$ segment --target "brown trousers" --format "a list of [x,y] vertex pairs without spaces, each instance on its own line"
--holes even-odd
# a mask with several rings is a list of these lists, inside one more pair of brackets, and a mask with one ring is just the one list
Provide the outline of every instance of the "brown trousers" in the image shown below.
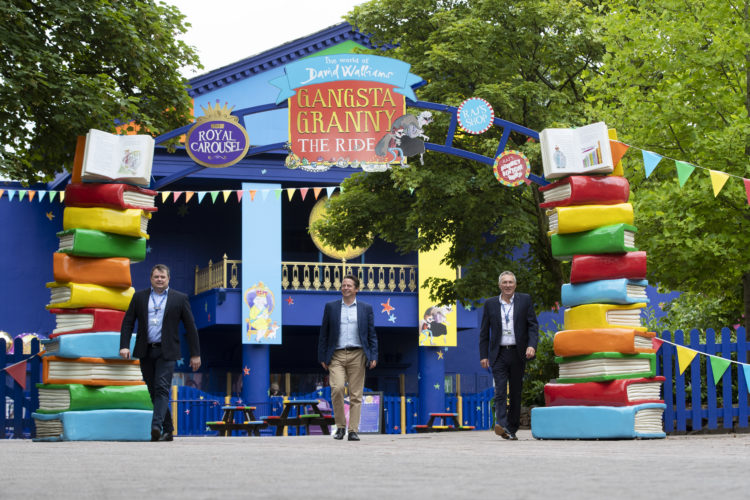
[[365,377],[365,370],[366,358],[363,349],[358,349],[353,351],[339,350],[335,351],[329,366],[329,381],[331,389],[331,397],[335,421],[337,428],[347,427],[344,402],[345,396],[345,385],[348,380],[350,407],[348,431],[358,432],[361,413],[361,406]]

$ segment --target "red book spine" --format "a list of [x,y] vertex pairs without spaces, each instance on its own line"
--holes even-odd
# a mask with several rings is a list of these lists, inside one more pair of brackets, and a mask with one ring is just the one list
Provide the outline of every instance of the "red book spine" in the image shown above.
[[592,382],[568,384],[549,383],[544,386],[545,402],[546,406],[626,406],[654,402],[663,403],[663,400],[656,399],[628,401],[627,386],[634,383],[663,383],[665,379],[662,375],[653,378],[621,379],[604,382]]
[[555,187],[570,184],[571,193],[569,197],[563,200],[540,203],[540,208],[549,208],[561,206],[587,205],[594,204],[615,204],[628,202],[629,196],[629,183],[626,178],[617,176],[571,176],[538,189],[543,193]]
[[624,278],[631,279],[645,279],[647,268],[646,251],[635,251],[622,254],[576,255],[572,260],[570,282],[574,284],[599,280]]
[[149,196],[156,196],[157,192],[150,190],[141,188],[125,184],[111,183],[87,183],[83,184],[70,184],[66,187],[65,194],[65,205],[79,207],[105,207],[123,210],[131,208],[152,211],[156,211],[156,207],[146,207],[129,204],[124,202],[122,194],[126,191],[131,191],[140,193]]
[[71,331],[59,333],[53,333],[48,337],[54,338],[60,335],[96,332],[119,332],[121,328],[122,323],[125,313],[124,311],[110,309],[98,308],[63,309],[56,308],[54,309],[49,309],[50,313],[57,314],[93,314],[93,324],[91,328],[79,329]]

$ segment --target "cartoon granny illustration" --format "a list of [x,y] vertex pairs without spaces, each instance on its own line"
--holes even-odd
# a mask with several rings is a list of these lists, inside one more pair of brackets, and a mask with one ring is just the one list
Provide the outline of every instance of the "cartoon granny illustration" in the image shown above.
[[249,307],[249,313],[246,321],[249,340],[259,342],[272,339],[276,337],[276,332],[279,327],[277,323],[272,321],[271,316],[274,306],[274,299],[273,294],[261,281],[256,285],[248,289],[245,293],[245,300]]

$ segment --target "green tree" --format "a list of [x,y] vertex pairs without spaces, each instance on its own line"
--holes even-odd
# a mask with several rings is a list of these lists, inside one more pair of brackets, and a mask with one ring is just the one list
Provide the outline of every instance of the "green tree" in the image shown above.
[[[482,97],[492,105],[496,116],[537,130],[557,124],[578,124],[583,115],[582,75],[601,57],[601,46],[593,41],[581,3],[565,0],[527,0],[521,1],[477,0],[462,1],[376,0],[356,7],[347,19],[361,31],[372,35],[375,43],[394,43],[398,46],[384,55],[411,63],[411,71],[429,82],[418,91],[418,99],[457,106],[468,97]],[[550,253],[544,213],[538,208],[539,194],[536,187],[507,188],[498,183],[488,165],[430,152],[426,153],[423,166],[414,160],[409,168],[353,176],[344,183],[344,193],[330,202],[329,218],[315,227],[333,245],[363,244],[371,233],[395,244],[402,253],[431,249],[444,240],[451,242],[445,262],[454,267],[462,266],[462,277],[457,280],[435,280],[429,284],[433,298],[445,301],[476,299],[497,293],[497,276],[502,269],[511,269],[517,274],[520,290],[531,291],[539,305],[549,305],[558,300],[564,271]],[[482,135],[457,134],[452,145],[493,158],[502,131],[493,129]],[[541,174],[538,144],[512,134],[507,149],[523,150],[532,161],[532,172]],[[443,143],[450,117],[436,112],[436,120],[427,132],[431,142]]]
[[[695,306],[703,309],[705,318],[723,322],[711,325],[682,325],[718,328],[739,322],[743,311],[743,288],[745,321],[750,320],[750,213],[740,177],[750,177],[750,134],[748,74],[750,69],[750,27],[747,2],[730,2],[722,0],[654,0],[650,1],[610,0],[606,2],[607,15],[598,17],[601,36],[607,52],[588,88],[594,114],[617,128],[623,142],[666,156],[648,180],[640,166],[639,150],[628,154],[627,175],[631,181],[639,246],[648,252],[649,279],[668,289],[686,292],[673,307],[673,314]],[[706,168],[734,175],[715,199]],[[704,168],[696,169],[683,187],[679,186],[674,160],[681,160]],[[679,319],[670,318],[670,324],[680,325]]]
[[0,173],[13,179],[31,182],[48,178],[72,164],[76,138],[92,128],[114,131],[115,123],[134,123],[155,135],[184,125],[191,119],[191,101],[186,91],[186,83],[177,70],[185,65],[200,67],[195,50],[176,38],[187,30],[183,15],[174,7],[148,0],[0,0],[0,143]]

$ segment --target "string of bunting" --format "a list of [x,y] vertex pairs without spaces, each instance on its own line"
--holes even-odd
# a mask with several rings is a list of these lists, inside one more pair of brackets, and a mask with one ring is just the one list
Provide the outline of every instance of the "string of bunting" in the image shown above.
[[25,390],[26,388],[26,365],[28,361],[36,356],[41,356],[44,351],[40,351],[40,352],[30,356],[23,360],[17,362],[2,369],[5,372],[9,375]]
[[750,364],[732,360],[709,354],[663,339],[656,337],[653,340],[657,351],[664,342],[671,345],[676,348],[679,368],[679,374],[682,375],[698,353],[709,357],[714,382],[720,379],[731,364],[736,364],[741,367],[745,378],[746,384],[750,392]]

